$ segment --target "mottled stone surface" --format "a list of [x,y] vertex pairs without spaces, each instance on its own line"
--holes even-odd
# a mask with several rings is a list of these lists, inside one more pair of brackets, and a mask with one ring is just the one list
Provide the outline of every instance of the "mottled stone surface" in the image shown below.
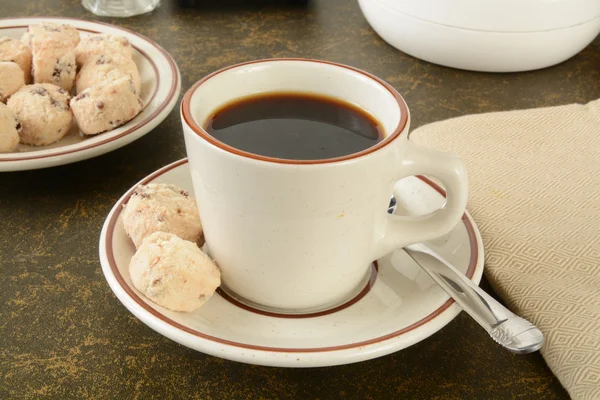
[[[175,109],[163,123],[142,139],[109,154],[76,164],[43,170],[0,174],[0,398],[32,398],[162,399],[173,398],[224,399],[284,398],[307,399],[355,398],[360,399],[410,398],[415,399],[563,399],[568,397],[539,355],[514,356],[498,348],[474,322],[462,314],[436,335],[404,351],[360,364],[307,370],[276,369],[235,363],[194,352],[157,334],[133,317],[112,294],[102,275],[97,253],[100,228],[111,206],[127,188],[152,171],[185,155],[178,113]],[[391,82],[406,98],[412,110],[413,126],[464,114],[584,102],[600,97],[600,39],[569,61],[541,71],[516,74],[484,74],[439,67],[402,54],[380,40],[363,19],[355,0],[315,0],[309,9],[277,10],[181,10],[175,1],[167,0],[152,14],[126,19],[98,18],[82,9],[77,0],[2,1],[0,17],[43,15],[77,17],[104,21],[138,31],[160,43],[174,56],[181,70],[184,90],[208,72],[230,64],[258,58],[290,56],[319,58],[346,63],[369,71]]]

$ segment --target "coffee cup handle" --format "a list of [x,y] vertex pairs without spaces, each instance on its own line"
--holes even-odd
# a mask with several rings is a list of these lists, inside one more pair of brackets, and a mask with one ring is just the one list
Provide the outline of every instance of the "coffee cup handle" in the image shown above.
[[423,148],[407,140],[404,154],[399,163],[399,173],[398,180],[412,175],[428,175],[440,181],[446,190],[446,203],[442,208],[425,216],[407,217],[388,214],[383,237],[377,244],[377,259],[394,250],[412,244],[432,239],[446,234],[452,230],[461,219],[465,211],[468,197],[468,183],[467,174],[463,164],[458,157],[452,154]]

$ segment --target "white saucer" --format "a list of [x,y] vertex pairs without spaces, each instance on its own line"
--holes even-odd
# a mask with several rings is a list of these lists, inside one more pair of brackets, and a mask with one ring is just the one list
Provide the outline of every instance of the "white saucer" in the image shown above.
[[127,37],[133,48],[133,58],[139,70],[142,84],[141,97],[144,103],[144,108],[135,118],[124,125],[111,131],[94,136],[84,137],[75,126],[70,133],[57,142],[47,146],[33,146],[19,145],[15,153],[0,153],[0,172],[36,169],[72,163],[97,156],[119,148],[141,137],[149,132],[167,117],[177,102],[181,86],[180,73],[174,60],[163,48],[149,39],[134,32],[108,24],[68,18],[32,17],[30,18],[12,18],[0,19],[0,37],[5,36],[20,40],[28,25],[35,24],[45,21],[70,24],[79,30],[81,37],[94,33],[108,33]]
[[[397,251],[373,264],[371,281],[357,297],[332,310],[310,315],[278,315],[252,309],[231,299],[220,290],[202,308],[192,313],[180,313],[167,310],[148,301],[132,286],[128,271],[128,265],[135,248],[125,233],[121,221],[121,211],[132,191],[133,187],[115,205],[109,214],[103,227],[99,245],[102,268],[109,285],[121,302],[140,320],[159,333],[190,348],[219,357],[252,364],[289,367],[312,367],[345,364],[379,357],[408,347],[435,333],[456,317],[461,309],[402,251]],[[449,234],[429,244],[475,282],[479,283],[483,270],[483,248],[480,235],[470,216],[465,214],[462,223]],[[424,178],[410,177],[399,182],[395,190],[399,208],[412,214],[423,214],[440,207],[445,201],[440,188]],[[146,177],[139,183],[166,182],[193,191],[187,160],[183,159],[167,166]]]

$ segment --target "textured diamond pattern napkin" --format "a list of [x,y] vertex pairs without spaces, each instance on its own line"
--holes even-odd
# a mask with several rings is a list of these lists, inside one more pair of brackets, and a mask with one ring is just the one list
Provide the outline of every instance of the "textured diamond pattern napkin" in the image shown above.
[[600,99],[584,105],[576,104],[556,107],[465,116],[423,126],[412,133],[411,140],[424,146],[458,154],[466,165],[469,174],[470,196],[468,207],[482,233],[486,254],[486,275],[495,290],[507,303],[512,310],[534,322],[547,336],[541,354],[573,399],[600,399]]

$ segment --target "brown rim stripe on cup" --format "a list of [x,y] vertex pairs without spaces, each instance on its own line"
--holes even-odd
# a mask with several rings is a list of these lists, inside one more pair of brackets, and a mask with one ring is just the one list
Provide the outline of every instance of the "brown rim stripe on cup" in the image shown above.
[[[321,164],[337,162],[353,159],[366,155],[386,146],[395,138],[399,136],[406,126],[408,119],[408,108],[405,101],[402,97],[391,85],[379,78],[365,71],[345,65],[327,61],[313,59],[291,58],[273,58],[246,62],[226,67],[216,71],[206,76],[194,84],[185,94],[181,103],[181,112],[184,120],[189,127],[199,136],[210,143],[228,152],[251,159],[283,164]],[[298,61],[319,63],[344,68],[363,75],[375,81],[387,89],[397,102],[400,109],[400,121],[394,130],[382,141],[371,147],[359,152],[340,157],[326,159],[312,160],[299,160],[283,159],[264,156],[240,150],[234,147],[228,145],[216,139],[206,132],[204,128],[196,123],[192,115],[190,107],[191,98],[199,86],[211,78],[221,73],[237,67],[258,63],[270,62],[272,61]]]
[[[99,142],[75,149],[66,150],[49,154],[37,155],[32,151],[30,156],[25,157],[13,158],[0,157],[0,162],[14,162],[53,157],[68,154],[74,153],[93,148],[113,141],[121,138],[146,125],[151,121],[155,119],[158,114],[163,111],[173,98],[179,82],[176,65],[171,56],[158,44],[142,35],[127,29],[104,23],[95,21],[90,21],[74,18],[63,18],[49,17],[46,19],[57,20],[70,20],[103,25],[125,31],[133,35],[137,36],[151,44],[163,54],[167,60],[174,78],[166,98],[164,102],[154,111],[143,120],[116,136],[108,138]],[[155,99],[160,83],[160,72],[154,61],[149,57],[147,53],[132,44],[132,47],[148,60],[154,71],[156,76],[156,86],[149,100],[142,110],[142,111]],[[10,26],[0,27],[0,31],[4,29],[26,28],[29,25],[18,25],[16,26]],[[75,28],[79,31],[91,33],[101,33],[103,32],[82,28]],[[31,19],[29,18],[5,18],[10,20],[17,19]],[[45,19],[45,17],[31,17],[40,20]]]
[[[140,298],[137,294],[125,281],[119,270],[115,260],[112,246],[114,230],[120,214],[135,188],[133,186],[117,204],[115,210],[108,223],[104,248],[110,268],[118,283],[127,294],[139,307],[164,323],[172,327],[202,339],[239,348],[273,352],[302,353],[325,352],[356,348],[377,343],[403,335],[425,324],[440,315],[454,303],[453,299],[449,299],[437,309],[422,319],[404,328],[383,336],[360,342],[343,345],[315,348],[284,348],[260,346],[236,342],[205,334],[185,326],[165,316],[157,311]],[[470,280],[473,276],[478,262],[479,255],[475,229],[465,213],[462,219],[468,234],[470,247],[470,260],[466,275]],[[188,162],[186,158],[164,167],[145,178],[138,184],[146,184],[169,171]],[[420,179],[445,197],[445,191],[432,181],[419,175]]]
[[337,306],[317,312],[307,313],[289,314],[263,310],[252,306],[241,301],[231,296],[221,288],[217,288],[217,293],[226,300],[232,304],[247,311],[262,315],[276,318],[293,319],[298,319],[313,318],[331,314],[338,312],[353,305],[362,299],[370,290],[375,283],[379,269],[377,260],[370,265],[370,277],[364,288],[355,296],[349,300]]

